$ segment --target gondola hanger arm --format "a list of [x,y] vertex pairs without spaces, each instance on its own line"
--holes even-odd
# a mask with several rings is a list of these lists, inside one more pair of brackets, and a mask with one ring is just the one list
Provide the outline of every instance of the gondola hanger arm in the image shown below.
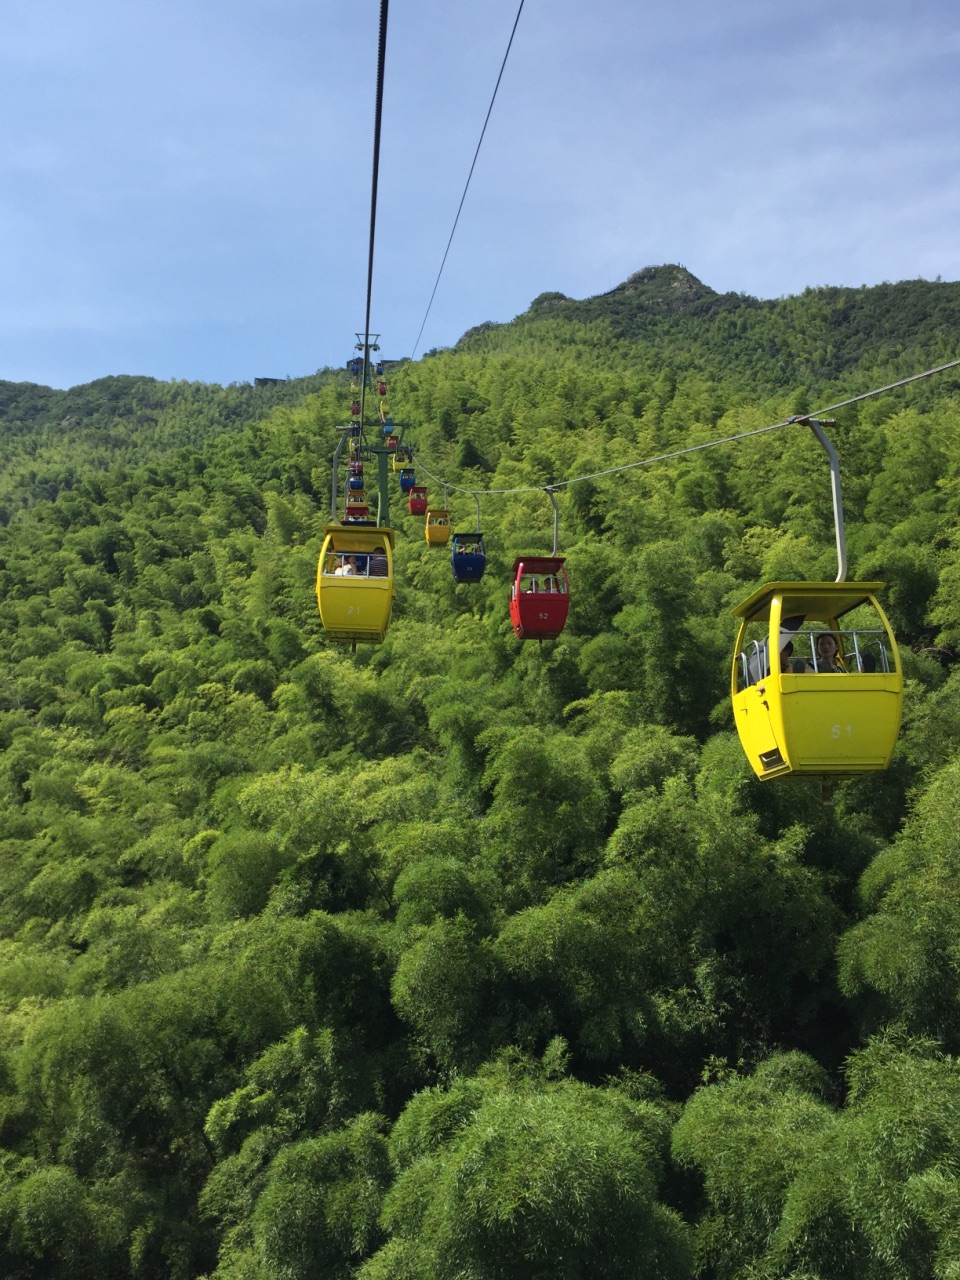
[[555,489],[551,486],[544,486],[543,491],[547,493],[553,507],[554,516],[553,535],[553,555],[558,556],[559,530],[559,510],[555,495]]
[[825,420],[801,416],[794,416],[787,421],[809,426],[824,450],[827,454],[831,471],[831,485],[838,565],[836,582],[845,582],[847,575],[847,561],[841,484],[839,462],[835,448],[823,430],[824,426],[835,426],[835,420]]

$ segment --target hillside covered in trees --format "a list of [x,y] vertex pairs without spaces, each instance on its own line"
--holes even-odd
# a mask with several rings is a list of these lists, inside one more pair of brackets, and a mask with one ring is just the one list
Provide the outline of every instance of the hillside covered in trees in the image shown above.
[[[390,369],[390,406],[416,450],[418,482],[503,492],[480,498],[489,559],[483,582],[462,586],[393,491],[398,593],[387,641],[352,652],[325,640],[313,594],[338,426],[348,420],[348,374],[334,369],[275,386],[212,386],[118,376],[66,391],[0,381],[0,1274],[10,1280],[641,1280],[956,1280],[960,1255],[960,673],[960,378],[956,369],[854,402],[853,398],[959,357],[960,284],[918,281],[860,289],[824,288],[772,302],[715,293],[680,267],[658,267],[584,302],[546,293],[510,325],[481,324],[450,349]],[[737,741],[728,700],[734,605],[764,580],[833,578],[836,566],[827,461],[802,424],[614,475],[601,472],[844,402],[832,430],[843,472],[851,578],[882,579],[908,679],[904,723],[891,770],[842,783],[827,806],[815,782],[756,782]],[[560,493],[560,541],[571,579],[570,622],[556,642],[520,644],[507,617],[508,571],[517,553],[551,548],[553,512],[541,486],[591,474]],[[450,489],[455,526],[475,528],[474,499]]]

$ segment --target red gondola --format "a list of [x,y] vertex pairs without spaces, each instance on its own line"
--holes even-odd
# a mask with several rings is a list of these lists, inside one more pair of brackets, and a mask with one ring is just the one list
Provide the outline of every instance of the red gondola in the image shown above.
[[367,522],[370,518],[370,509],[364,500],[365,494],[354,495],[350,494],[347,499],[345,509],[344,523]]
[[428,508],[428,491],[426,487],[414,485],[410,490],[408,502],[408,508],[411,514],[416,515],[425,515]]
[[514,578],[510,601],[510,614],[515,633],[520,640],[535,639],[539,640],[556,638],[563,630],[569,610],[569,581],[564,565],[565,558],[556,556],[522,556],[517,558],[513,566]]

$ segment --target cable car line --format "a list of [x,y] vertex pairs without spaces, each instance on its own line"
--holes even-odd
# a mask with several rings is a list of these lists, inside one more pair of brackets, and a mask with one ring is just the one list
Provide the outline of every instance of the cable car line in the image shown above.
[[960,365],[960,359],[955,359],[944,364],[904,378],[880,388],[869,391],[815,411],[808,415],[795,415],[787,422],[803,421],[808,417],[818,417],[836,410],[928,377]]
[[380,32],[378,48],[376,52],[376,103],[374,111],[374,168],[370,185],[370,249],[367,255],[366,282],[366,308],[364,324],[364,374],[360,382],[360,420],[364,422],[364,404],[366,396],[367,373],[370,363],[370,306],[374,284],[374,243],[376,235],[376,200],[380,179],[380,126],[383,121],[383,89],[384,69],[387,64],[387,15],[391,0],[380,0]]
[[571,486],[585,481],[604,477],[701,451],[723,444],[770,432],[791,424],[791,419],[782,422],[724,438],[699,444],[604,470],[545,485],[526,486],[506,489],[483,489],[475,490],[457,486],[432,474],[422,463],[418,463],[421,470],[437,483],[457,492],[495,496],[502,496],[555,490]]
[[473,489],[455,485],[432,474],[424,464],[418,461],[419,468],[438,484],[460,493],[502,496],[561,489],[586,481],[601,478],[676,458],[774,431],[787,426],[802,424],[853,404],[932,376],[960,365],[960,358],[941,365],[806,414],[794,415],[783,421],[759,428],[642,459],[634,462],[552,483],[548,486],[539,485],[502,489]]
[[454,221],[422,323],[412,350],[411,359],[415,357],[437,290],[452,243],[477,161],[510,52],[525,0],[521,0],[500,70],[487,112]]

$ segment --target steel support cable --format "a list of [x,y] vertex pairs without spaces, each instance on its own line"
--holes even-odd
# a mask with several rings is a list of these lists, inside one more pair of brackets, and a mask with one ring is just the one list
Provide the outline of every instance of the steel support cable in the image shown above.
[[801,420],[808,417],[818,417],[836,410],[895,389],[916,381],[921,380],[960,365],[960,359],[956,359],[941,365],[927,370],[921,373],[912,375],[885,386],[850,398],[806,415],[797,415],[790,421]]
[[434,475],[419,461],[417,465],[429,478],[455,492],[479,495],[500,496],[540,492],[546,489],[553,491],[587,481],[601,478],[680,457],[767,433],[792,425],[801,424],[848,406],[959,366],[960,358],[947,363],[811,412],[807,414],[794,415],[783,421],[759,428],[650,457],[608,469],[549,484],[503,489],[472,489],[455,485]]
[[520,0],[519,6],[502,63],[463,192],[432,292],[411,355],[411,360],[415,357],[439,284],[457,227],[494,105],[523,8],[524,0]]
[[375,112],[368,261],[363,353],[363,367],[361,383],[361,400],[360,423],[364,422],[364,407],[368,375],[370,340],[370,324],[372,293],[380,147],[388,12],[389,0],[381,0],[380,13]]

